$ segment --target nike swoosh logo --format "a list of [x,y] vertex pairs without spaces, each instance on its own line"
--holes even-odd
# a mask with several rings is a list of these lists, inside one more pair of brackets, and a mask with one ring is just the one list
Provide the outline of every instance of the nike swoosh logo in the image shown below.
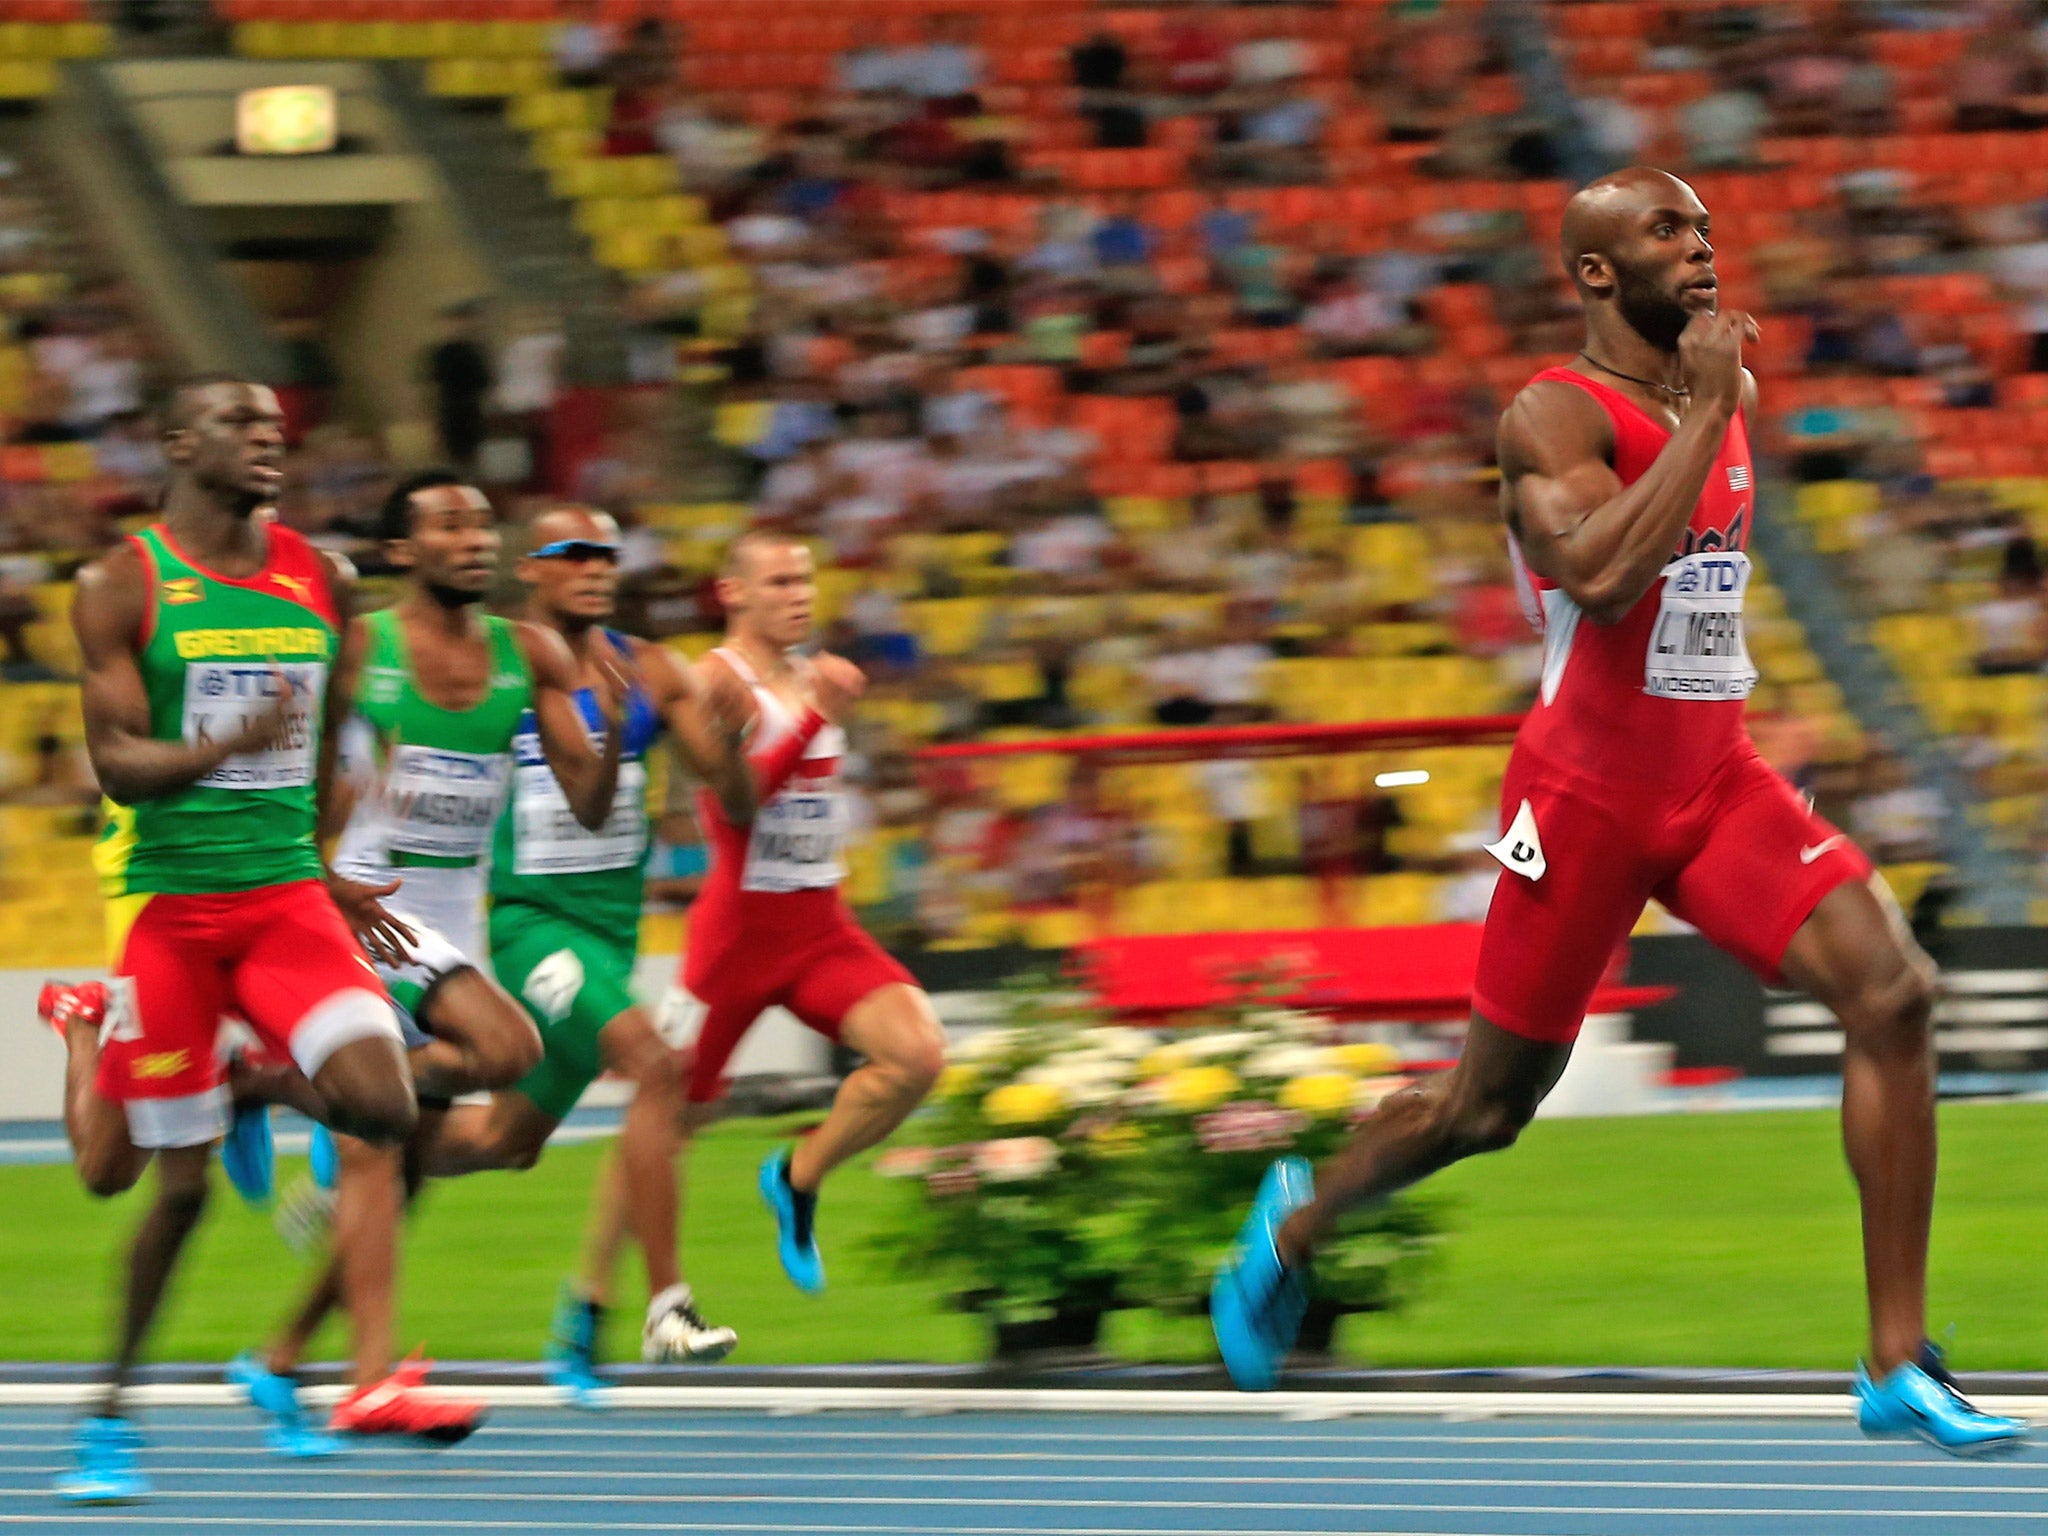
[[1847,841],[1846,834],[1837,834],[1815,845],[1804,847],[1800,850],[1799,857],[1802,864],[1809,865],[1828,850]]

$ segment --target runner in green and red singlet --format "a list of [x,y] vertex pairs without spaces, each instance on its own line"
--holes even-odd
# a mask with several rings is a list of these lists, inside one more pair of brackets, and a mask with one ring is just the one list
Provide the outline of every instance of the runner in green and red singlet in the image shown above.
[[349,581],[298,535],[259,517],[281,481],[282,413],[270,388],[217,375],[182,385],[173,398],[164,449],[173,469],[161,521],[82,572],[73,617],[81,648],[86,745],[112,810],[98,856],[109,900],[114,976],[102,995],[79,988],[45,1010],[67,1041],[66,1122],[81,1179],[96,1196],[130,1189],[153,1158],[159,1166],[157,1197],[130,1253],[122,1323],[107,1391],[77,1434],[77,1468],[58,1484],[64,1496],[85,1501],[128,1500],[148,1490],[133,1461],[139,1440],[122,1415],[122,1392],[177,1258],[205,1206],[211,1150],[226,1126],[228,1100],[215,1042],[223,1014],[242,1016],[271,1053],[291,1061],[312,1085],[307,1100],[330,1124],[373,1142],[403,1141],[417,1120],[411,1083],[390,1001],[351,931],[381,924],[378,888],[326,876],[316,838],[319,788],[348,699],[327,684],[350,603]]

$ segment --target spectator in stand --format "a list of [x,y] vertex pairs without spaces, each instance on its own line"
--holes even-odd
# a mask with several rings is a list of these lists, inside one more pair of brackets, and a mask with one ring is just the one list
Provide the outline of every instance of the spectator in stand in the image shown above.
[[2010,10],[1995,15],[1991,25],[1975,30],[1953,72],[1950,88],[1955,106],[1955,128],[1960,131],[2010,131],[2034,126],[2036,120],[2025,98],[2041,88],[2041,69],[2027,33]]
[[1069,61],[1074,85],[1085,92],[1117,92],[1122,90],[1129,59],[1121,40],[1112,32],[1099,29],[1069,50]]
[[1940,858],[1945,805],[1934,789],[1915,786],[1903,761],[1890,751],[1874,754],[1864,767],[1864,789],[1850,812],[1850,827],[1862,847],[1880,864],[1905,863]]
[[571,0],[553,36],[552,51],[556,68],[566,86],[582,88],[604,84],[617,46],[616,34],[602,19],[602,0]]
[[675,78],[673,53],[665,24],[658,16],[644,15],[635,21],[622,47],[608,63],[612,92],[603,150],[607,156],[654,155],[663,151],[655,132],[673,95]]
[[1686,105],[1680,116],[1688,166],[1698,170],[1744,169],[1758,163],[1757,142],[1769,123],[1769,110],[1759,94],[1731,81],[1724,81],[1708,94]]
[[2016,309],[2022,330],[2030,337],[2029,371],[2048,372],[2048,211],[2035,212],[2031,238],[2001,247],[1992,256],[1993,271]]
[[1980,677],[2039,672],[2048,657],[2048,610],[2044,610],[2039,554],[2033,540],[2024,534],[2007,543],[2003,551],[1996,595],[1976,605],[1969,614],[1975,638],[1975,666]]
[[1232,62],[1229,41],[1200,7],[1186,7],[1172,14],[1163,34],[1163,81],[1169,91],[1184,96],[1209,96],[1224,89],[1231,80]]
[[483,341],[481,301],[469,299],[444,310],[446,329],[443,339],[429,351],[425,367],[433,391],[436,426],[443,453],[452,464],[465,469],[472,467],[485,432],[485,403],[493,383],[493,369]]

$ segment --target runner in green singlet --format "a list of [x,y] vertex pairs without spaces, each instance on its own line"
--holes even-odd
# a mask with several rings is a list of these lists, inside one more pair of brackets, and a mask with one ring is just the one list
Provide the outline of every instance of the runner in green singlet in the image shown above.
[[[484,972],[483,899],[489,844],[507,793],[515,734],[528,729],[536,752],[565,785],[563,807],[571,823],[602,827],[611,814],[620,768],[616,725],[629,681],[622,666],[600,671],[587,723],[573,694],[581,679],[562,638],[547,629],[478,613],[494,574],[499,541],[494,512],[484,495],[452,471],[424,471],[395,487],[384,508],[387,548],[409,576],[400,602],[353,625],[339,667],[358,681],[356,725],[368,778],[344,830],[336,868],[372,886],[397,885],[389,915],[408,931],[396,947],[380,945],[379,970],[419,1028],[408,1037],[426,1132],[455,1095],[500,1088],[520,1080],[540,1060],[540,1040],[524,1013]],[[339,1176],[334,1204],[334,1257],[263,1359],[238,1360],[234,1373],[255,1404],[287,1422],[296,1418],[293,1376],[301,1353],[335,1302],[345,1298],[354,1328],[353,1392],[335,1409],[332,1427],[358,1434],[398,1434],[451,1443],[475,1429],[482,1406],[420,1394],[416,1363],[393,1369],[397,1245],[406,1195],[400,1152],[338,1137]]]
[[[691,669],[673,652],[603,627],[617,596],[619,533],[610,516],[567,506],[536,520],[534,551],[519,567],[530,593],[526,617],[561,634],[582,668],[579,702],[596,727],[595,683],[608,668],[626,662],[639,679],[622,713],[620,788],[609,823],[593,832],[577,824],[529,726],[517,742],[512,801],[500,825],[491,876],[491,951],[498,978],[525,1003],[540,1029],[546,1052],[538,1068],[487,1106],[460,1106],[422,1140],[425,1170],[434,1175],[529,1165],[599,1072],[608,1068],[636,1083],[618,1151],[627,1171],[627,1220],[644,1253],[651,1296],[642,1333],[642,1358],[656,1362],[721,1359],[737,1341],[731,1329],[709,1327],[698,1314],[676,1261],[679,1064],[674,1047],[632,994],[648,835],[644,756],[663,729],[740,823],[752,816],[752,784],[740,748],[741,720],[714,721],[698,703]],[[594,1328],[600,1297],[576,1297],[564,1308]],[[560,1377],[573,1391],[589,1384],[587,1370]]]
[[171,398],[163,449],[172,469],[161,521],[82,571],[72,619],[81,645],[86,745],[111,811],[99,854],[115,943],[109,984],[47,988],[41,1011],[66,1040],[65,1119],[82,1183],[102,1197],[132,1188],[152,1158],[159,1168],[155,1198],[128,1254],[120,1329],[106,1390],[77,1432],[74,1470],[59,1480],[59,1493],[81,1502],[123,1502],[149,1490],[135,1460],[140,1440],[123,1415],[125,1385],[179,1256],[206,1204],[210,1155],[226,1125],[227,1093],[215,1047],[223,1014],[239,1012],[268,1049],[304,1073],[303,1105],[356,1135],[391,1146],[416,1128],[415,1103],[390,1004],[350,931],[383,923],[375,888],[324,877],[317,836],[319,786],[350,696],[347,678],[330,674],[351,600],[350,581],[298,535],[260,517],[281,483],[283,414],[270,388],[217,374],[182,384]]

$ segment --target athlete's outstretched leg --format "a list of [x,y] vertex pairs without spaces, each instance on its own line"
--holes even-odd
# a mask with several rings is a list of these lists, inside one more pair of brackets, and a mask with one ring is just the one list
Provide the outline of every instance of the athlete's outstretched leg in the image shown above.
[[202,1216],[208,1196],[211,1144],[163,1149],[156,1154],[157,1192],[149,1212],[138,1230],[130,1250],[121,1324],[110,1376],[99,1411],[103,1417],[119,1417],[121,1395],[129,1381],[137,1357],[158,1312],[170,1276],[186,1242]]
[[867,1058],[841,1085],[823,1124],[791,1150],[788,1168],[789,1186],[802,1193],[814,1193],[827,1173],[857,1153],[875,1145],[890,1135],[930,1092],[944,1066],[945,1034],[925,993],[910,984],[890,983],[864,996],[847,1014],[839,1034],[844,1043]]
[[1316,1170],[1316,1196],[1286,1219],[1275,1240],[1281,1259],[1290,1267],[1299,1265],[1343,1213],[1361,1202],[1388,1195],[1464,1158],[1511,1146],[1566,1066],[1571,1045],[1532,1040],[1473,1017],[1459,1062],[1453,1069],[1388,1096],[1356,1130],[1347,1145]]
[[1834,1011],[1845,1032],[1843,1131],[1846,1153],[1859,1190],[1871,1327],[1870,1366],[1879,1376],[1918,1356],[1925,1337],[1926,1265],[1937,1164],[1936,1067],[1930,1020],[1935,989],[1935,967],[1866,885],[1841,884],[1823,899],[1794,937],[1781,964],[1786,978]]
[[624,1196],[623,1217],[645,1258],[650,1292],[657,1295],[680,1282],[677,1243],[679,1207],[677,1158],[684,1139],[680,1120],[686,1109],[674,1053],[659,1037],[646,1013],[636,1006],[607,1022],[598,1040],[608,1069],[633,1081],[636,1090],[624,1118],[617,1154]]

